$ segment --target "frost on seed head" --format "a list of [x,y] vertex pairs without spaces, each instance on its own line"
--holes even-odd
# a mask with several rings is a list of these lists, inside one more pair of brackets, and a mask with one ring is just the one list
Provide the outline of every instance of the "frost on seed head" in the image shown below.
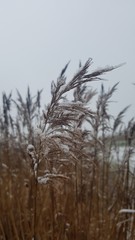
[[35,151],[35,147],[31,144],[29,144],[27,148],[27,152],[30,153]]
[[66,176],[62,174],[57,174],[57,173],[56,169],[52,169],[56,171],[56,173],[50,173],[50,171],[48,170],[46,170],[44,175],[37,178],[38,183],[41,184],[46,184],[53,181],[57,179],[69,180],[69,177]]
[[38,136],[42,135],[42,130],[40,128],[36,128],[35,131],[34,131],[36,136]]

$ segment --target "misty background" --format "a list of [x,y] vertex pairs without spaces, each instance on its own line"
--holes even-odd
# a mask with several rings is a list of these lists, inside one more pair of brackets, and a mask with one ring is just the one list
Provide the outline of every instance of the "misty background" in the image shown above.
[[[43,104],[47,104],[50,99],[50,86],[52,80],[56,80],[62,69],[69,60],[71,61],[67,71],[67,82],[77,71],[80,59],[84,63],[90,56],[93,60],[92,70],[109,65],[111,66],[126,62],[126,65],[103,76],[107,81],[103,82],[106,89],[113,86],[115,83],[119,82],[118,88],[112,99],[110,107],[110,112],[115,115],[126,106],[132,104],[126,115],[125,122],[135,115],[135,106],[134,102],[135,86],[132,84],[135,83],[135,13],[135,4],[134,0],[80,0],[44,0],[4,1],[0,0],[0,98],[4,90],[8,95],[11,91],[16,98],[16,87],[24,97],[28,86],[29,86],[33,95],[39,90],[43,88],[42,100]],[[89,85],[100,92],[101,82],[94,82]]]

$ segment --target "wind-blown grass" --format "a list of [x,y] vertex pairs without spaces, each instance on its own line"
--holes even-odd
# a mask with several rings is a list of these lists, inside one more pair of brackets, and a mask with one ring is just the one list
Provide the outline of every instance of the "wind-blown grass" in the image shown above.
[[[133,118],[127,125],[123,125],[123,117],[129,107],[124,108],[115,119],[109,112],[109,102],[118,85],[116,84],[106,92],[103,85],[101,85],[101,92],[97,95],[96,110],[91,110],[91,101],[96,94],[95,90],[88,88],[86,84],[89,82],[102,80],[101,76],[106,73],[118,67],[109,67],[97,70],[91,73],[88,72],[92,62],[90,58],[82,67],[81,63],[78,71],[69,82],[65,75],[68,65],[62,70],[56,82],[52,82],[51,87],[51,100],[43,111],[41,111],[41,95],[42,91],[38,91],[36,96],[33,98],[28,87],[26,99],[25,101],[17,90],[17,100],[12,99],[12,94],[7,95],[3,92],[3,105],[1,110],[0,125],[0,199],[0,238],[4,240],[11,239],[52,240],[56,239],[63,240],[71,239],[76,240],[91,239],[96,240],[113,239],[120,240],[135,239],[134,220],[134,208],[135,180],[134,171],[130,172],[130,160],[134,152],[134,145],[135,123]],[[120,159],[120,147],[118,144],[118,138],[122,138],[125,144],[122,159]],[[72,90],[73,93],[72,100],[67,100],[67,93]],[[12,106],[16,107],[16,117],[12,116]],[[115,163],[112,157],[112,151],[115,151]],[[87,121],[87,128],[84,126]]]

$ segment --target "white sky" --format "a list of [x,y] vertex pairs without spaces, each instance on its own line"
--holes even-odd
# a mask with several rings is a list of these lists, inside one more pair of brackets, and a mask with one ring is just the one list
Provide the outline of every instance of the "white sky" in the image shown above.
[[[34,96],[38,89],[44,88],[43,100],[45,104],[49,101],[51,80],[56,80],[61,70],[70,59],[71,62],[67,72],[69,77],[73,75],[78,68],[79,59],[84,63],[91,56],[94,63],[91,69],[108,65],[116,65],[126,61],[126,65],[121,68],[107,74],[104,76],[109,81],[104,83],[107,89],[119,81],[120,82],[116,95],[115,93],[112,100],[117,101],[111,104],[111,112],[116,115],[121,109],[130,104],[132,105],[125,119],[127,120],[135,115],[135,107],[134,100],[135,86],[131,84],[135,81],[135,0],[37,0],[0,0],[0,93],[5,90],[7,94],[12,90],[14,94],[16,87],[24,96],[28,85],[29,85]],[[98,88],[101,84],[100,82],[91,84],[94,88]]]

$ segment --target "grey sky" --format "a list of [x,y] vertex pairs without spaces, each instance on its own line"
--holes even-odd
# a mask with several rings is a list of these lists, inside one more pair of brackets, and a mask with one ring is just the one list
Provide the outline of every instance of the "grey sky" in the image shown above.
[[[56,79],[59,73],[66,63],[71,60],[67,73],[69,77],[75,73],[78,67],[79,60],[85,61],[91,56],[94,62],[92,69],[99,67],[103,67],[107,65],[116,65],[123,62],[127,64],[121,68],[109,73],[105,77],[109,81],[104,83],[107,89],[119,81],[120,83],[117,92],[112,99],[118,103],[111,103],[111,112],[115,114],[130,103],[132,106],[128,113],[127,120],[135,114],[135,109],[134,98],[135,88],[132,84],[135,80],[135,0],[42,0],[25,0],[21,1],[17,0],[7,1],[0,0],[0,93],[3,91],[9,92],[12,90],[14,94],[17,87],[24,96],[27,86],[29,85],[33,94],[35,94],[37,89],[44,88],[44,98],[46,102],[49,98],[50,85],[51,81]],[[91,84],[94,88],[98,88],[101,84],[100,82]]]

